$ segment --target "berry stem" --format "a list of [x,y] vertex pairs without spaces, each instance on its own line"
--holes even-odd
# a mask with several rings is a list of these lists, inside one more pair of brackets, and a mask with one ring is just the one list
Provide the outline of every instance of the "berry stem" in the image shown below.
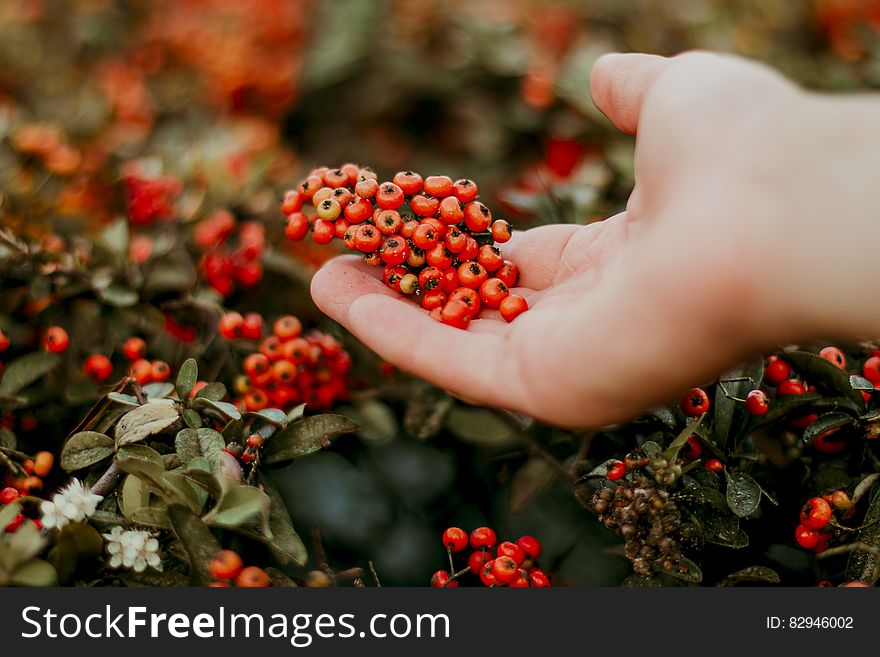
[[[447,583],[456,580],[469,572],[470,572],[470,565],[458,571],[453,573],[450,577]],[[485,553],[485,547],[484,550]]]
[[372,560],[371,559],[368,563],[369,568],[378,589],[382,587],[376,569]]

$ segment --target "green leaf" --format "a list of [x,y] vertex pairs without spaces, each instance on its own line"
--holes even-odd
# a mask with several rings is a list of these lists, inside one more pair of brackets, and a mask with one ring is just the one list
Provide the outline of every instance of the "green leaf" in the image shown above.
[[140,405],[137,398],[131,395],[120,393],[114,391],[107,394],[107,398],[114,402],[128,406],[135,407],[141,406]]
[[197,430],[192,428],[185,428],[178,432],[175,438],[175,449],[183,464],[188,465],[192,459],[201,455]]
[[871,391],[875,390],[875,386],[869,380],[862,376],[852,375],[849,378],[850,385],[854,390],[863,391]]
[[178,505],[170,505],[166,511],[173,531],[184,548],[190,563],[190,583],[195,586],[205,586],[215,581],[210,571],[211,560],[222,549],[210,529],[197,516],[184,506]]
[[269,526],[272,536],[266,543],[272,552],[274,557],[283,565],[305,565],[308,555],[305,545],[296,531],[283,500],[276,488],[263,478],[261,478],[261,483],[270,500],[269,515]]
[[[735,401],[724,394],[720,383],[716,387],[712,431],[711,435],[714,445],[719,449],[724,450],[730,441],[731,445],[747,422],[749,417],[742,402]],[[747,379],[723,384],[730,396],[742,399],[752,390],[760,387],[764,370],[762,358],[758,358],[749,363],[727,373],[720,379]]]
[[54,568],[46,561],[39,559],[32,559],[17,568],[10,576],[9,583],[14,586],[37,587],[47,587],[56,586],[58,582],[57,574]]
[[412,395],[408,401],[403,420],[404,429],[410,435],[418,440],[427,440],[434,437],[440,432],[445,418],[454,404],[453,398],[444,391],[432,386],[425,384]]
[[195,358],[189,358],[180,367],[176,381],[176,389],[180,400],[187,400],[193,388],[198,379],[198,366]]
[[259,516],[263,516],[268,513],[270,501],[267,495],[262,491],[254,487],[241,485],[231,489],[223,496],[217,506],[208,513],[204,519],[209,525],[236,528]]
[[666,459],[669,463],[674,463],[677,458],[680,451],[687,442],[690,437],[699,427],[705,417],[705,413],[690,420],[683,430],[679,434],[662,453],[662,457]]
[[46,352],[36,351],[22,356],[6,364],[5,370],[0,381],[0,396],[13,396],[41,378],[57,366],[61,360],[58,355]]
[[287,424],[297,421],[303,417],[305,411],[306,405],[305,403],[301,403],[290,410],[287,414]]
[[618,459],[614,458],[610,458],[595,467],[589,472],[578,478],[575,484],[582,484],[592,479],[601,478],[607,478],[608,470]]
[[554,467],[548,463],[546,459],[539,457],[532,457],[515,473],[510,484],[509,505],[511,513],[516,515],[522,512],[533,498],[557,478],[558,473]]
[[226,397],[227,390],[224,384],[220,382],[211,382],[206,385],[196,393],[195,398],[202,398],[214,401],[219,401]]
[[119,308],[129,308],[137,304],[139,300],[138,293],[133,289],[120,285],[112,284],[104,288],[98,288],[96,291],[97,297],[106,304]]
[[271,424],[281,427],[285,427],[289,422],[286,413],[276,408],[267,408],[259,411],[247,412],[244,415],[245,418],[261,419]]
[[244,422],[241,420],[230,420],[223,428],[221,434],[226,442],[227,443],[241,439],[244,428]]
[[281,464],[317,451],[328,446],[333,438],[341,434],[353,432],[358,430],[358,425],[349,418],[334,414],[322,414],[304,418],[290,425],[270,438],[263,452],[262,463],[266,465]]
[[166,398],[175,390],[174,384],[167,382],[154,382],[143,386],[143,393],[149,398],[161,399]]
[[803,351],[786,351],[783,355],[784,359],[800,372],[807,375],[817,383],[836,391],[856,404],[858,408],[864,409],[865,403],[860,391],[854,389],[850,383],[849,375],[830,362],[814,353]]
[[98,236],[97,240],[100,245],[111,253],[117,256],[123,256],[127,255],[129,246],[129,225],[127,219],[123,218],[108,225]]
[[120,446],[139,442],[150,436],[160,433],[179,421],[180,415],[176,407],[163,403],[148,403],[133,410],[123,416],[117,424],[115,430],[116,444]]
[[80,565],[93,559],[102,553],[104,545],[103,539],[97,531],[89,525],[84,523],[71,523],[63,528],[53,546],[47,554],[47,559],[56,571],[60,582],[65,583],[71,579]]
[[853,424],[856,419],[847,414],[836,412],[832,412],[820,416],[804,430],[802,440],[804,444],[810,444],[820,435],[826,432]]
[[[210,470],[210,466],[206,460],[198,457],[191,462],[189,467],[182,473],[182,476],[203,489],[212,497],[217,501],[222,497],[223,489],[220,483]],[[202,461],[205,467],[201,467]]]
[[460,440],[466,443],[491,448],[506,448],[520,443],[520,439],[514,429],[496,415],[493,411],[483,408],[455,405],[449,412],[445,419],[445,427]]
[[132,474],[160,486],[161,479],[165,472],[164,462],[162,456],[154,450],[144,445],[126,445],[118,449],[116,462],[119,468],[128,474]]
[[141,478],[134,475],[127,475],[123,482],[120,495],[118,501],[120,513],[127,519],[132,520],[135,513],[141,509],[149,507],[150,497],[150,489]]
[[197,396],[191,404],[192,408],[203,409],[209,409],[217,412],[227,420],[232,419],[241,419],[241,414],[236,406],[227,402],[217,401]]
[[763,566],[752,566],[737,571],[724,578],[719,584],[719,586],[725,586],[734,585],[741,582],[759,582],[764,583],[779,584],[781,581],[779,574],[771,568]]
[[13,450],[17,449],[17,438],[14,432],[13,432],[8,428],[4,426],[0,426],[0,447]]
[[113,455],[115,443],[110,437],[102,433],[91,431],[84,431],[72,435],[65,444],[60,455],[60,465],[66,472],[71,472],[89,467]]
[[[877,582],[878,574],[880,574],[880,556],[859,550],[853,550],[850,554],[846,570],[847,579],[862,581],[872,586]],[[863,527],[856,535],[856,541],[872,547],[880,549],[880,492],[874,492],[870,505],[862,522]]]
[[700,583],[703,578],[702,572],[698,565],[686,557],[682,557],[680,564],[676,565],[669,569],[663,568],[662,559],[655,564],[655,569],[659,572],[673,577],[681,581],[692,583]]
[[361,426],[359,432],[364,441],[377,443],[391,441],[397,437],[399,430],[397,419],[395,415],[387,404],[376,399],[367,399],[339,408],[340,412],[349,417]]
[[770,425],[787,418],[797,410],[814,404],[823,398],[817,393],[806,393],[799,395],[793,395],[775,399],[766,413],[762,416],[757,416],[753,417],[748,427],[749,432]]
[[190,408],[185,408],[182,412],[182,416],[187,426],[193,429],[201,428],[203,424],[201,417],[198,412]]
[[728,474],[726,498],[728,506],[738,517],[745,517],[751,515],[759,506],[762,491],[760,486],[747,474],[741,471],[733,471]]
[[220,453],[226,448],[226,442],[221,433],[209,428],[201,428],[196,430],[198,438],[200,453],[211,464],[212,468],[216,468]]

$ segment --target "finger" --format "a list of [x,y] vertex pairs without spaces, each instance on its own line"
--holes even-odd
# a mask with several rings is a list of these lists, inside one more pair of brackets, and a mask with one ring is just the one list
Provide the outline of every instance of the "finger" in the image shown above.
[[346,326],[352,333],[384,359],[461,397],[478,399],[482,402],[503,407],[521,405],[523,394],[519,378],[514,374],[515,359],[507,357],[509,326],[490,320],[475,320],[475,324],[481,325],[485,322],[489,330],[464,330],[453,328],[432,319],[417,307],[383,295],[371,294],[359,298],[352,304],[346,317]]
[[339,256],[328,261],[314,276],[311,283],[311,293],[315,303],[321,311],[339,323],[346,325],[348,310],[353,301],[366,294],[378,294],[398,298],[398,294],[386,286],[380,278],[382,269],[369,266],[359,256]]
[[643,102],[652,84],[671,64],[671,59],[654,55],[614,53],[602,56],[594,65],[591,72],[590,91],[595,105],[621,131],[631,134],[636,134]]
[[561,263],[561,257],[569,241],[581,226],[573,224],[554,224],[531,229],[526,231],[515,231],[510,241],[500,246],[505,258],[516,264],[520,275],[519,282],[521,286],[535,290],[545,289],[554,282]]

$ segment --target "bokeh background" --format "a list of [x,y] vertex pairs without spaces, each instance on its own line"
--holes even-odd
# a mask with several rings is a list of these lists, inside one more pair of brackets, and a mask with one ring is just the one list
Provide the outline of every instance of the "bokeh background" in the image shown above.
[[[354,161],[388,175],[402,168],[476,179],[486,204],[521,228],[548,222],[588,222],[619,211],[632,184],[632,140],[616,133],[591,104],[588,88],[590,66],[601,53],[613,50],[671,54],[696,47],[731,52],[766,61],[809,87],[835,92],[880,87],[880,0],[619,1],[507,0],[1,0],[0,5],[0,187],[3,224],[36,237],[59,236],[73,249],[77,240],[127,215],[130,227],[129,257],[138,264],[160,260],[175,249],[170,223],[187,226],[219,208],[266,225],[273,245],[258,278],[218,292],[226,306],[272,313],[295,312],[311,323],[327,327],[307,296],[307,277],[333,251],[284,241],[276,201],[312,166]],[[445,559],[437,537],[444,526],[492,523],[502,534],[531,533],[544,540],[547,566],[561,583],[617,585],[629,570],[625,560],[602,551],[611,540],[573,499],[570,486],[555,479],[552,469],[506,430],[484,424],[465,407],[436,435],[419,440],[407,426],[400,392],[419,384],[401,384],[347,336],[363,377],[388,392],[340,410],[360,419],[368,430],[275,474],[299,529],[319,528],[331,562],[341,568],[374,560],[385,584],[424,584]],[[64,438],[63,416],[48,411],[41,431]],[[149,207],[133,202],[133,189],[151,188]],[[553,445],[554,430],[544,429],[543,441]]]

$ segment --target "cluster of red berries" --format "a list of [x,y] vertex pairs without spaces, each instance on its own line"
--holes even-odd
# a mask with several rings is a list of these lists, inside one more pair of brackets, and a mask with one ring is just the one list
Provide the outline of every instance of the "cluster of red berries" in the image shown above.
[[[12,520],[7,523],[5,527],[0,527],[0,532],[10,534],[15,532],[26,522],[32,522],[38,530],[43,528],[42,523],[40,519],[29,518],[26,514],[20,512],[13,517]],[[0,508],[18,500],[23,495],[28,494],[28,490],[19,488],[12,486],[8,486],[0,490]]]
[[249,566],[245,567],[241,558],[234,550],[221,550],[211,561],[209,567],[211,575],[217,580],[210,587],[226,588],[234,586],[241,588],[265,588],[271,585],[269,576],[263,569],[255,566]]
[[125,185],[127,208],[127,213],[130,223],[134,225],[148,225],[157,220],[171,220],[174,216],[174,199],[182,192],[182,183],[176,177],[162,176],[148,178],[133,172],[125,177]]
[[272,325],[272,334],[263,339],[263,318],[254,312],[244,316],[236,312],[230,312],[221,317],[218,327],[219,335],[228,340],[241,339],[255,341],[259,340],[258,351],[245,357],[242,364],[245,375],[236,379],[235,390],[241,396],[239,403],[244,410],[258,411],[270,406],[286,410],[300,403],[307,403],[312,410],[331,408],[337,400],[346,398],[348,394],[348,374],[351,368],[351,357],[339,341],[327,334],[317,331],[303,334],[301,321],[293,315],[280,316]]
[[[200,266],[206,281],[212,288],[225,297],[230,295],[238,285],[244,288],[251,288],[262,280],[263,274],[262,256],[265,250],[265,226],[257,221],[248,221],[238,225],[232,214],[224,210],[218,210],[200,221],[194,232],[194,244],[204,252]],[[234,245],[231,239],[237,228],[237,233]]]
[[[55,465],[55,457],[51,452],[44,452],[35,453],[33,458],[25,459],[21,466],[24,475],[19,477],[7,474],[4,484],[3,494],[0,498],[3,504],[8,504],[20,495],[28,495],[34,491],[43,489],[43,478],[47,477]],[[11,493],[15,493],[14,497],[10,498]]]
[[[459,580],[466,576],[476,577],[486,587],[507,586],[513,588],[536,587],[550,587],[551,583],[548,575],[536,565],[542,550],[541,542],[531,536],[522,536],[515,541],[506,541],[498,543],[496,532],[488,527],[480,527],[473,530],[469,535],[460,527],[448,527],[442,535],[442,543],[449,555],[450,570],[439,570],[431,577],[431,586],[437,588],[450,588],[459,586]],[[472,550],[467,560],[467,566],[459,570],[455,569],[453,554],[464,552],[469,546]]]
[[855,508],[849,496],[843,490],[838,490],[820,497],[811,498],[803,506],[799,514],[799,523],[795,531],[795,540],[801,547],[820,553],[828,549],[830,540],[834,537],[834,531],[827,530],[834,520],[834,512],[839,513],[844,520],[852,516]]
[[466,328],[482,307],[497,309],[509,323],[529,307],[524,297],[510,292],[519,273],[515,264],[505,259],[496,244],[507,242],[511,236],[510,224],[501,219],[493,220],[491,211],[478,200],[478,186],[469,179],[453,180],[447,176],[422,176],[412,171],[398,172],[391,181],[381,182],[371,169],[346,164],[337,169],[321,168],[313,170],[297,188],[285,194],[281,208],[287,218],[286,235],[293,240],[303,240],[310,231],[316,244],[328,244],[338,237],[350,250],[362,253],[367,264],[383,267],[383,282],[397,292],[415,297],[434,318],[456,328]]

